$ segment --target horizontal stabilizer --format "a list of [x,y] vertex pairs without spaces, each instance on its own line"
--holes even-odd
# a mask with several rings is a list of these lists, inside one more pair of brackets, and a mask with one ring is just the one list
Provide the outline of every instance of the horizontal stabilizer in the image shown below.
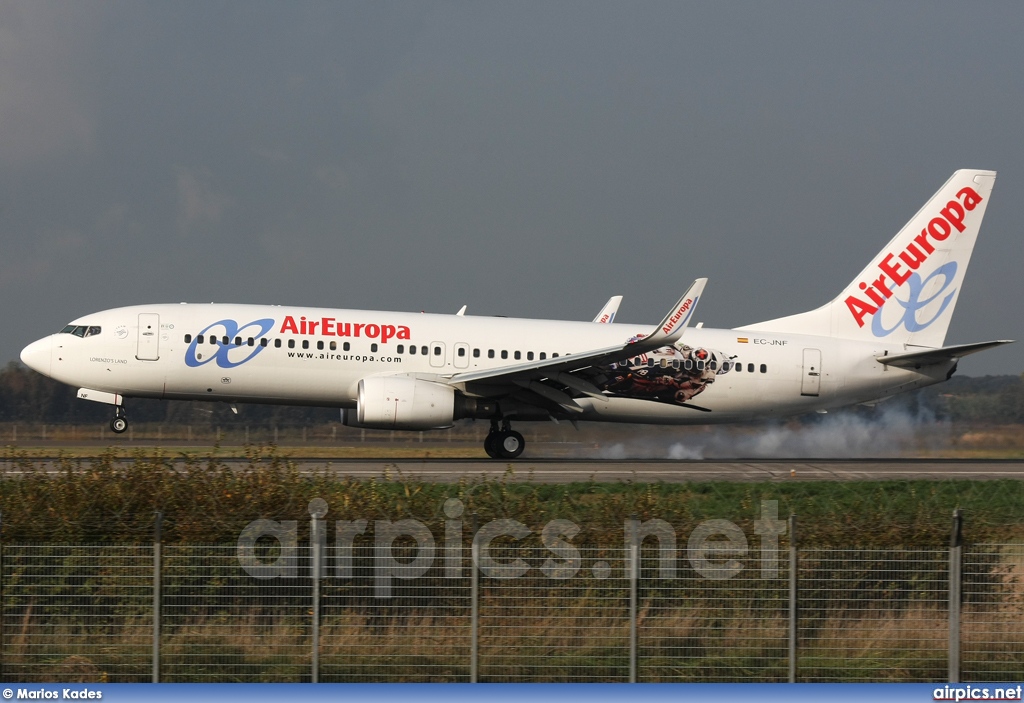
[[875,357],[882,364],[904,368],[914,368],[956,360],[964,356],[1014,342],[1014,340],[995,340],[991,341],[929,349],[901,354]]

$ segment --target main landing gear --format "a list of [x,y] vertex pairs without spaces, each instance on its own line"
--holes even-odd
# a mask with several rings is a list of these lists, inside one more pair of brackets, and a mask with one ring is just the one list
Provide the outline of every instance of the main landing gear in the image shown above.
[[117,434],[122,434],[127,430],[128,424],[123,406],[115,406],[115,415],[110,424],[110,429]]
[[523,435],[511,429],[509,420],[503,420],[500,428],[497,420],[492,420],[489,433],[484,441],[484,448],[489,457],[496,459],[515,459],[521,455],[525,447]]

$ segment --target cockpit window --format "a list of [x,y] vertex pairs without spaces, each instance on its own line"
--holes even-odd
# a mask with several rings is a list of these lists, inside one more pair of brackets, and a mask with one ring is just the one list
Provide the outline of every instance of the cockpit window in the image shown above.
[[86,337],[98,335],[101,333],[101,326],[96,326],[72,325],[68,325],[60,331],[64,333],[72,334],[79,337]]

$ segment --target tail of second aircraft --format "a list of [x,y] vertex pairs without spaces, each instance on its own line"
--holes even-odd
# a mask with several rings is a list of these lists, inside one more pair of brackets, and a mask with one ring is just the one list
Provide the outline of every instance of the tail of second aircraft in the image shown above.
[[738,329],[830,336],[852,339],[878,339],[900,344],[930,347],[942,346],[996,177],[995,171],[958,170],[835,299],[820,308],[804,313],[746,326]]

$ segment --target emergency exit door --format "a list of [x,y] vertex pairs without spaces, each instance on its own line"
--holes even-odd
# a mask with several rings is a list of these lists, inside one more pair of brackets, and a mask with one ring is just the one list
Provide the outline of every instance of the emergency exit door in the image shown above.
[[159,314],[153,313],[140,313],[138,317],[138,341],[136,358],[140,360],[154,361],[159,359]]
[[817,349],[803,349],[803,372],[801,390],[801,396],[818,396],[820,390],[821,368],[821,351]]
[[435,341],[430,344],[430,366],[441,368],[446,365],[446,346],[444,342]]

